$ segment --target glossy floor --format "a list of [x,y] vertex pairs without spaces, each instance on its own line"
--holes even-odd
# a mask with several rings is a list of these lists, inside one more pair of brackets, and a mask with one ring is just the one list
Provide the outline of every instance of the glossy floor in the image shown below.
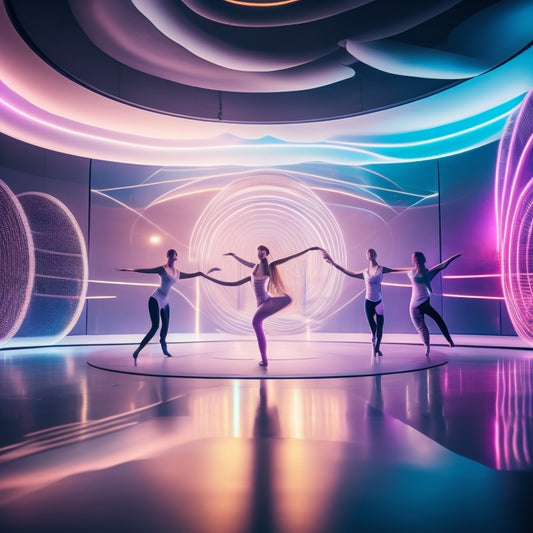
[[87,358],[97,346],[55,347],[0,351],[0,529],[3,533],[36,531],[43,532],[256,532],[305,533],[429,531],[472,532],[533,531],[533,354],[532,350],[460,346],[446,352],[449,362],[437,368],[379,376],[314,379],[209,379],[154,377],[110,372],[87,366]]

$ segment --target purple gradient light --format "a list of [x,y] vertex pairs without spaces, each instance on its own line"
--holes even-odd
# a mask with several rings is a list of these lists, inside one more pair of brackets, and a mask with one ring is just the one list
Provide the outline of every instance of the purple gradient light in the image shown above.
[[495,185],[496,212],[501,262],[502,288],[510,318],[518,335],[528,343],[533,344],[533,288],[531,280],[533,273],[532,235],[533,221],[533,171],[532,167],[533,137],[533,91],[530,91],[516,113],[509,119],[499,147]]

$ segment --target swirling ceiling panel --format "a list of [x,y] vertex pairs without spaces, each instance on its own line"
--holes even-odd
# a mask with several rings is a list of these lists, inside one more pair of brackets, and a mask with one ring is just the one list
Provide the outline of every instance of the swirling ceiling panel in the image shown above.
[[6,134],[43,147],[86,157],[135,163],[181,164],[185,152],[188,165],[198,161],[224,165],[226,157],[236,164],[278,164],[303,160],[318,149],[327,161],[350,159],[352,165],[447,156],[498,139],[506,119],[533,85],[532,59],[533,7],[529,0],[441,0],[437,1],[353,0],[278,2],[214,2],[206,0],[57,0],[51,3],[34,0],[5,0],[0,6],[0,130]]

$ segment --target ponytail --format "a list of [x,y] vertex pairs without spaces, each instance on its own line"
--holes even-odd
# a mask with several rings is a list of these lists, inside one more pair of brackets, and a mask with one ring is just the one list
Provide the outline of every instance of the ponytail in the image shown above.
[[276,265],[272,265],[274,266],[270,266],[270,278],[268,288],[268,292],[275,296],[282,296],[287,295],[287,291],[282,280],[278,269]]

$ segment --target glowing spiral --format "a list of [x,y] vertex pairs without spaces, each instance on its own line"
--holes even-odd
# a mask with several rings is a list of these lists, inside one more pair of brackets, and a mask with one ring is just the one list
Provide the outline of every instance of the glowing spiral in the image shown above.
[[15,196],[4,182],[0,180],[0,344],[5,343],[17,332],[24,318],[30,301],[34,279],[34,272],[35,268],[32,237],[24,210]]
[[533,289],[531,277],[533,273],[533,170],[532,162],[533,140],[533,90],[523,100],[520,107],[509,120],[499,146],[495,192],[501,260],[502,288],[510,318],[516,331],[521,338],[533,344]]
[[[247,261],[257,262],[256,251],[258,245],[265,245],[270,249],[269,262],[315,246],[325,248],[342,264],[346,264],[346,252],[343,236],[335,218],[321,199],[304,184],[279,172],[250,172],[248,177],[234,181],[222,190],[208,205],[197,222],[191,236],[190,247],[191,261],[199,263],[204,271],[215,264],[223,269],[213,277],[230,281],[238,280],[250,275],[251,270],[223,253],[233,252]],[[307,330],[330,313],[341,292],[342,278],[326,264],[319,251],[312,251],[280,266],[279,271],[286,287],[293,300],[291,305],[265,322],[265,330],[277,333],[294,333]],[[249,333],[251,329],[251,318],[256,307],[255,294],[248,283],[239,287],[225,287],[202,281],[201,286],[202,314],[206,313],[221,330],[233,333]]]

